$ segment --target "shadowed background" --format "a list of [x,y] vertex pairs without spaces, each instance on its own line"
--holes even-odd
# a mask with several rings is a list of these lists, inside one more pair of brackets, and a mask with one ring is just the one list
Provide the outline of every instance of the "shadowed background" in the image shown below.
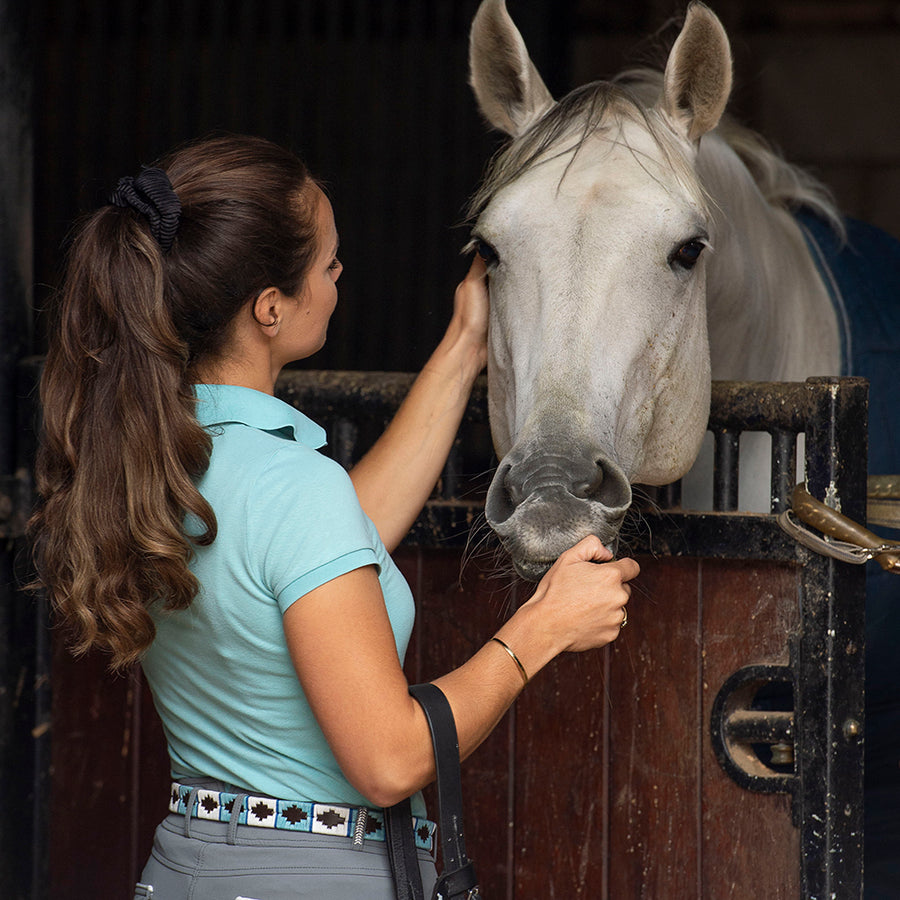
[[[132,174],[178,143],[217,130],[254,132],[294,148],[329,185],[342,242],[341,298],[326,347],[304,367],[404,371],[420,368],[448,321],[452,290],[467,267],[459,252],[467,240],[463,209],[499,139],[481,122],[467,84],[467,33],[478,0],[31,0],[0,0],[0,424],[0,501],[19,487],[13,469],[28,465],[31,451],[24,392],[15,386],[17,361],[43,349],[41,309],[57,277],[72,220],[103,202],[121,175]],[[900,234],[900,3],[873,0],[711,0],[731,36],[737,65],[732,110],[829,183],[845,211]],[[50,768],[50,645],[40,610],[14,586],[13,557],[22,548],[21,529],[0,510],[0,791],[5,801],[0,824],[0,897],[46,897]],[[661,62],[676,30],[666,24],[683,13],[684,3],[668,0],[507,0],[512,14],[553,94],[636,63]],[[103,772],[85,772],[80,777],[102,783]]]

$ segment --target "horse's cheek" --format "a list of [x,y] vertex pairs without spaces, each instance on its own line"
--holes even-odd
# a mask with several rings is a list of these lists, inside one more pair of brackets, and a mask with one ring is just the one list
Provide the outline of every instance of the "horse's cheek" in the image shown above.
[[710,390],[710,362],[704,322],[695,322],[691,329],[681,331],[674,343],[672,353],[659,368],[659,373],[655,380],[648,429],[643,442],[643,458],[635,479],[650,484],[664,484],[678,479],[688,471],[696,458],[705,433],[708,419]]

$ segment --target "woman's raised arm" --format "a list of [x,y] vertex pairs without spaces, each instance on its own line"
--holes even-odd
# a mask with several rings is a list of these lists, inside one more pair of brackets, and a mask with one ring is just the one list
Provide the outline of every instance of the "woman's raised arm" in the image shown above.
[[362,507],[374,522],[387,549],[393,551],[406,534],[428,498],[442,470],[456,434],[475,379],[485,366],[488,301],[485,265],[476,255],[466,277],[456,289],[453,316],[443,339],[415,381],[407,397],[383,435],[350,473]]

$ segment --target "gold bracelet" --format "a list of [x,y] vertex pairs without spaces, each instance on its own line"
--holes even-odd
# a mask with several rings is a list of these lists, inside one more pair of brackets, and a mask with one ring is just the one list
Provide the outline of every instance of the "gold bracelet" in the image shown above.
[[530,680],[523,665],[514,652],[506,643],[497,637],[494,637],[490,640],[497,642],[509,655],[516,665],[523,680],[525,686],[527,686]]

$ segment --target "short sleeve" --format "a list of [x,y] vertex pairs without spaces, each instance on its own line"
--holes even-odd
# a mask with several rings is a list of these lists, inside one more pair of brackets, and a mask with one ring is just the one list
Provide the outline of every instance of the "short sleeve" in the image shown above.
[[248,499],[246,538],[248,558],[257,561],[254,570],[264,589],[274,596],[282,613],[296,600],[315,588],[343,574],[366,565],[378,565],[374,526],[362,510],[350,477],[340,465],[307,446],[287,442],[269,458],[258,477]]

